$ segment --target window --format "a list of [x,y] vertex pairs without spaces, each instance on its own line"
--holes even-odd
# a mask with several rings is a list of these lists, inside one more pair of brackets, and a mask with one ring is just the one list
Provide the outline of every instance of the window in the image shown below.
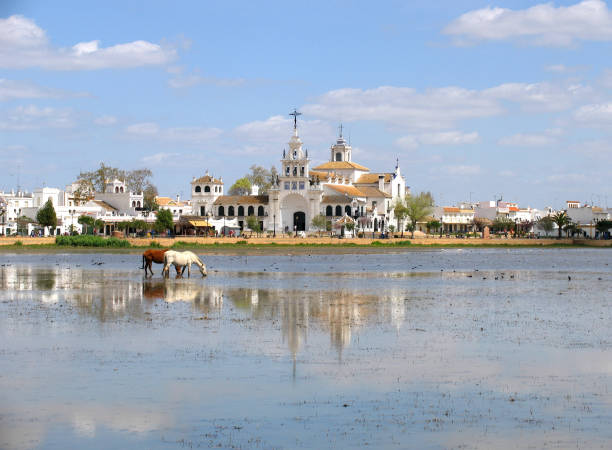
[[348,204],[345,208],[345,211],[346,215],[351,216],[351,208]]
[[205,186],[204,191],[204,192],[208,193],[211,192],[210,188],[209,186]]
[[305,188],[305,182],[301,181],[299,183],[299,188],[300,190],[304,190]]
[[200,214],[201,216],[205,216],[206,215],[205,206],[201,206],[200,209]]
[[295,181],[291,183],[291,189],[293,190],[297,190],[297,181],[296,183]]
[[286,174],[287,176],[290,175],[290,167],[288,166],[286,166]]
[[196,186],[195,189],[195,193],[201,193],[201,186]]
[[124,188],[122,187],[120,187],[120,192],[123,193],[124,192]]
[[342,161],[342,156],[340,152],[337,152],[336,155],[336,161]]
[[225,215],[224,208],[223,206],[219,206],[218,213],[219,216],[223,216]]
[[140,208],[141,206],[141,205],[140,201],[137,201],[136,203],[136,207]]
[[305,169],[303,165],[300,169],[300,175],[303,176],[305,175]]
[[115,187],[115,193],[119,193],[119,188],[117,187]]
[[337,205],[335,209],[335,215],[338,216],[342,216],[342,207],[339,205]]
[[293,154],[294,160],[297,156],[297,150],[294,150]]
[[136,206],[136,202],[134,201],[132,201],[132,207],[135,207]]
[[[244,216],[244,208],[243,206],[239,206],[238,209],[238,216]],[[231,213],[230,215],[232,215]]]
[[284,184],[284,188],[285,190],[289,190],[290,188],[290,184],[289,182],[285,182]]
[[332,206],[328,205],[326,208],[326,216],[331,217],[333,214],[333,210]]
[[293,176],[297,176],[297,167],[293,167]]
[[254,214],[254,208],[253,206],[249,206],[248,209],[248,216],[253,216]]
[[258,216],[264,216],[264,208],[263,206],[259,206],[258,209]]
[[229,206],[228,209],[228,216],[234,216],[234,208],[233,206]]

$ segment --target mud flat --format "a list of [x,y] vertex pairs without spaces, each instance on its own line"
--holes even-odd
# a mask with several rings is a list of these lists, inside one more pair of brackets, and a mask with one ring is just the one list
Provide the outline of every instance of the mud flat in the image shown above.
[[612,438],[612,252],[586,248],[536,249],[470,248],[386,253],[239,255],[205,255],[210,277],[162,280],[156,265],[154,278],[144,279],[139,255],[127,253],[0,253],[0,448],[109,448],[113,447],[176,448],[526,448],[608,448]]

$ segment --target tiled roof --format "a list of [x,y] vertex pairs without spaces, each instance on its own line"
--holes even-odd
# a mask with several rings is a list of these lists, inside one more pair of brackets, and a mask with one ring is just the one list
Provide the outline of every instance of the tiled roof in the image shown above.
[[119,210],[115,208],[109,204],[103,201],[95,199],[90,201],[92,202],[99,206],[107,210],[113,211],[117,211]]
[[188,202],[179,201],[179,202],[176,201],[169,197],[155,197],[155,199],[156,203],[160,206],[184,206],[188,205]]
[[207,183],[218,184],[223,185],[223,182],[208,175],[206,175],[192,181],[192,183]]
[[364,196],[369,197],[376,197],[380,198],[382,197],[387,198],[391,198],[391,195],[378,189],[377,187],[363,186],[357,186],[358,190],[364,194]]
[[362,174],[359,178],[355,183],[356,184],[371,184],[378,183],[379,177],[379,175],[384,175],[384,181],[386,182],[390,182],[392,178],[392,174],[390,173],[380,173],[382,174],[374,173],[370,173],[368,174]]
[[231,196],[221,196],[216,199],[214,203],[216,205],[234,205],[257,204],[268,204],[269,200],[269,195],[259,195],[255,196],[251,195],[245,196]]
[[353,186],[346,185],[342,185],[326,184],[325,186],[343,194],[344,194],[355,197],[365,197],[364,193],[360,191],[360,190]]
[[369,171],[369,169],[363,166],[356,163],[345,161],[336,161],[332,162],[328,162],[320,165],[314,168],[316,170],[328,170],[349,169],[354,169],[364,171]]
[[310,177],[315,177],[316,179],[317,175],[320,179],[326,178],[330,175],[329,174],[328,172],[321,172],[310,170],[309,173]]
[[457,207],[445,207],[443,208],[444,212],[460,212],[460,209]]
[[322,198],[321,203],[326,204],[350,203],[351,203],[351,201],[350,197],[345,196],[341,195],[324,195]]

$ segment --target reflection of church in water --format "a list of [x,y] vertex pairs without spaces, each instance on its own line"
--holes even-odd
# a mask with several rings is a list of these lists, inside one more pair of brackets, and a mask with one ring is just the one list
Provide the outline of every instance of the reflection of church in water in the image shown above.
[[280,173],[266,195],[229,196],[223,194],[223,181],[207,175],[192,181],[192,202],[194,214],[219,219],[235,219],[243,226],[247,216],[257,216],[262,230],[316,231],[311,223],[313,218],[320,214],[331,220],[341,220],[347,216],[356,221],[357,228],[369,231],[383,231],[388,223],[394,220],[392,204],[399,198],[404,198],[407,192],[405,177],[401,175],[398,161],[393,172],[383,173],[371,173],[369,169],[352,161],[352,148],[343,137],[341,127],[336,143],[330,147],[330,160],[311,169],[308,151],[303,149],[303,144],[298,134],[297,116],[301,114],[294,110],[294,130],[288,144],[289,150],[283,150]]

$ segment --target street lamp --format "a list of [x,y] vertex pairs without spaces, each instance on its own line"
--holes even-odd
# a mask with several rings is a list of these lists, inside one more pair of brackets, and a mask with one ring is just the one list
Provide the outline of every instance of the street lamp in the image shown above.
[[273,236],[275,239],[276,235],[275,231],[276,223],[276,216],[277,215],[273,214]]

